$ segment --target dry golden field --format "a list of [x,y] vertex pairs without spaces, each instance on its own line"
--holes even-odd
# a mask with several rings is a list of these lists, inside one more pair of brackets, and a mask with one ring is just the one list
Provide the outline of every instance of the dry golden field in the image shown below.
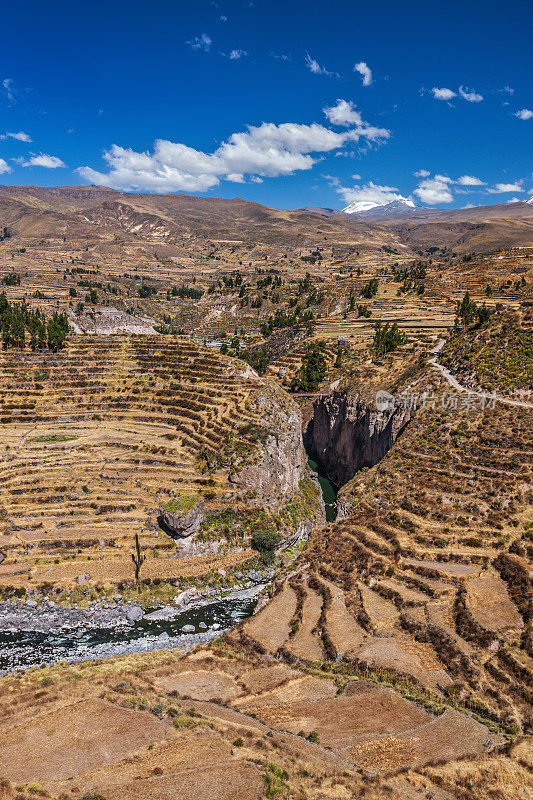
[[[71,331],[61,349],[4,346],[0,353],[0,590],[3,601],[54,598],[59,605],[84,604],[119,591],[143,604],[172,602],[176,584],[232,588],[235,571],[264,565],[251,545],[254,532],[267,532],[289,542],[257,612],[211,645],[187,654],[165,651],[38,669],[0,678],[0,780],[0,800],[74,799],[82,800],[187,799],[400,800],[520,800],[531,795],[532,735],[531,536],[533,251],[529,210],[515,219],[505,206],[429,214],[384,223],[277,210],[236,200],[122,194],[102,189],[13,189],[1,189],[0,287],[9,302],[68,315]],[[362,468],[344,469],[336,521],[326,522],[307,466],[301,431],[324,410],[332,415],[325,428],[340,432],[336,457],[349,463],[351,424],[373,444]],[[388,416],[376,413],[376,390],[392,392],[397,412],[404,397],[426,397],[387,439]],[[168,535],[161,521],[165,513],[181,521],[194,511],[203,518],[186,543]],[[289,397],[306,379],[306,368],[318,352],[323,368],[312,388],[328,398]],[[395,348],[381,354],[375,347],[376,325],[395,325],[401,335]],[[465,294],[492,313],[459,325],[456,311]],[[136,534],[144,556],[137,595],[131,552]]]

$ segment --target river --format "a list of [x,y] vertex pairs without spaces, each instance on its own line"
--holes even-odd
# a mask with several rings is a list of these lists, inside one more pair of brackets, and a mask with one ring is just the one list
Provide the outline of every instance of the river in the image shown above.
[[[48,633],[33,631],[0,631],[0,675],[37,666],[51,665],[59,661],[77,662],[171,647],[187,650],[198,644],[210,641],[236,625],[241,620],[253,614],[257,601],[257,596],[264,587],[260,585],[224,598],[217,598],[191,607],[168,609],[163,614],[160,608],[147,608],[143,618],[131,624],[120,624],[115,627],[80,627]],[[316,462],[309,457],[309,466],[318,476],[326,511],[326,520],[330,522],[335,520],[337,512],[337,488],[326,476]],[[182,628],[187,625],[194,627],[194,632],[183,633]]]
[[323,499],[325,504],[326,514],[326,519],[329,523],[336,519],[337,511],[337,495],[338,491],[336,487],[327,477],[316,462],[312,459],[308,458],[309,467],[318,474],[318,480],[321,487]]
[[[198,606],[162,613],[160,608],[146,609],[145,617],[130,625],[125,624],[112,628],[78,628],[53,634],[33,631],[5,632],[0,633],[0,675],[34,666],[51,665],[59,661],[71,662],[109,657],[170,647],[189,649],[199,643],[210,641],[252,614],[257,602],[257,595],[263,587],[259,586],[251,590],[236,593],[240,596],[211,601]],[[194,626],[194,632],[182,633],[184,625]]]

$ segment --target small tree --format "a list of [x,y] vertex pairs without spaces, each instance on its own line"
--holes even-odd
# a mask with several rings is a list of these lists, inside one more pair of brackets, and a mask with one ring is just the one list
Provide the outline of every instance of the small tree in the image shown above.
[[140,591],[140,572],[142,565],[145,561],[145,557],[142,553],[138,534],[136,532],[135,537],[135,550],[133,550],[131,554],[132,560],[134,564],[135,574],[135,578],[137,585],[139,593]]
[[291,391],[297,391],[312,392],[317,390],[320,384],[326,375],[328,366],[325,354],[325,342],[320,341],[309,344],[302,360],[302,365],[297,375],[293,379],[291,383]]
[[466,291],[461,302],[457,304],[456,312],[459,322],[464,325],[468,325],[472,323],[476,315],[477,307],[475,303],[471,299],[468,291]]
[[372,347],[377,356],[382,356],[393,351],[406,342],[406,337],[399,331],[396,321],[391,325],[387,322],[383,327],[379,320],[375,325],[375,333]]
[[281,534],[276,531],[268,529],[255,530],[252,536],[252,547],[260,553],[262,564],[269,565],[274,562],[276,549],[281,542],[282,538]]
[[364,285],[361,290],[360,294],[367,299],[370,299],[376,295],[378,290],[378,278],[373,278]]

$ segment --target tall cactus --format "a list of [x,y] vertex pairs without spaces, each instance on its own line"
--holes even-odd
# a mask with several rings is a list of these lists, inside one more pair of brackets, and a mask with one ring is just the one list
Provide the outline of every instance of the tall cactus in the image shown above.
[[135,578],[137,585],[139,593],[140,591],[140,573],[141,567],[145,560],[145,557],[142,553],[138,534],[136,532],[135,537],[135,550],[131,554],[132,560],[134,564],[135,572]]

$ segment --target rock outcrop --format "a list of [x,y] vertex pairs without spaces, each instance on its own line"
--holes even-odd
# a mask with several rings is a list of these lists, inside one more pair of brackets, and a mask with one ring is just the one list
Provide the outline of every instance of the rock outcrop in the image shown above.
[[263,434],[257,456],[249,463],[239,466],[228,476],[231,482],[256,495],[254,503],[273,510],[277,510],[292,498],[299,488],[300,482],[304,475],[307,461],[302,436],[302,418],[298,406],[277,387],[269,382],[265,390],[258,393],[255,404],[261,417]]
[[376,465],[390,449],[411,418],[413,410],[396,405],[381,411],[375,410],[357,396],[348,396],[342,393],[334,393],[328,397],[317,400],[314,405],[314,414],[308,425],[304,436],[307,452],[319,463],[330,479],[340,487],[350,480],[360,469]]
[[206,517],[205,506],[205,502],[202,500],[191,509],[185,513],[165,511],[164,509],[160,509],[160,514],[159,521],[163,528],[167,530],[171,535],[181,538],[186,538],[197,532],[200,526]]

